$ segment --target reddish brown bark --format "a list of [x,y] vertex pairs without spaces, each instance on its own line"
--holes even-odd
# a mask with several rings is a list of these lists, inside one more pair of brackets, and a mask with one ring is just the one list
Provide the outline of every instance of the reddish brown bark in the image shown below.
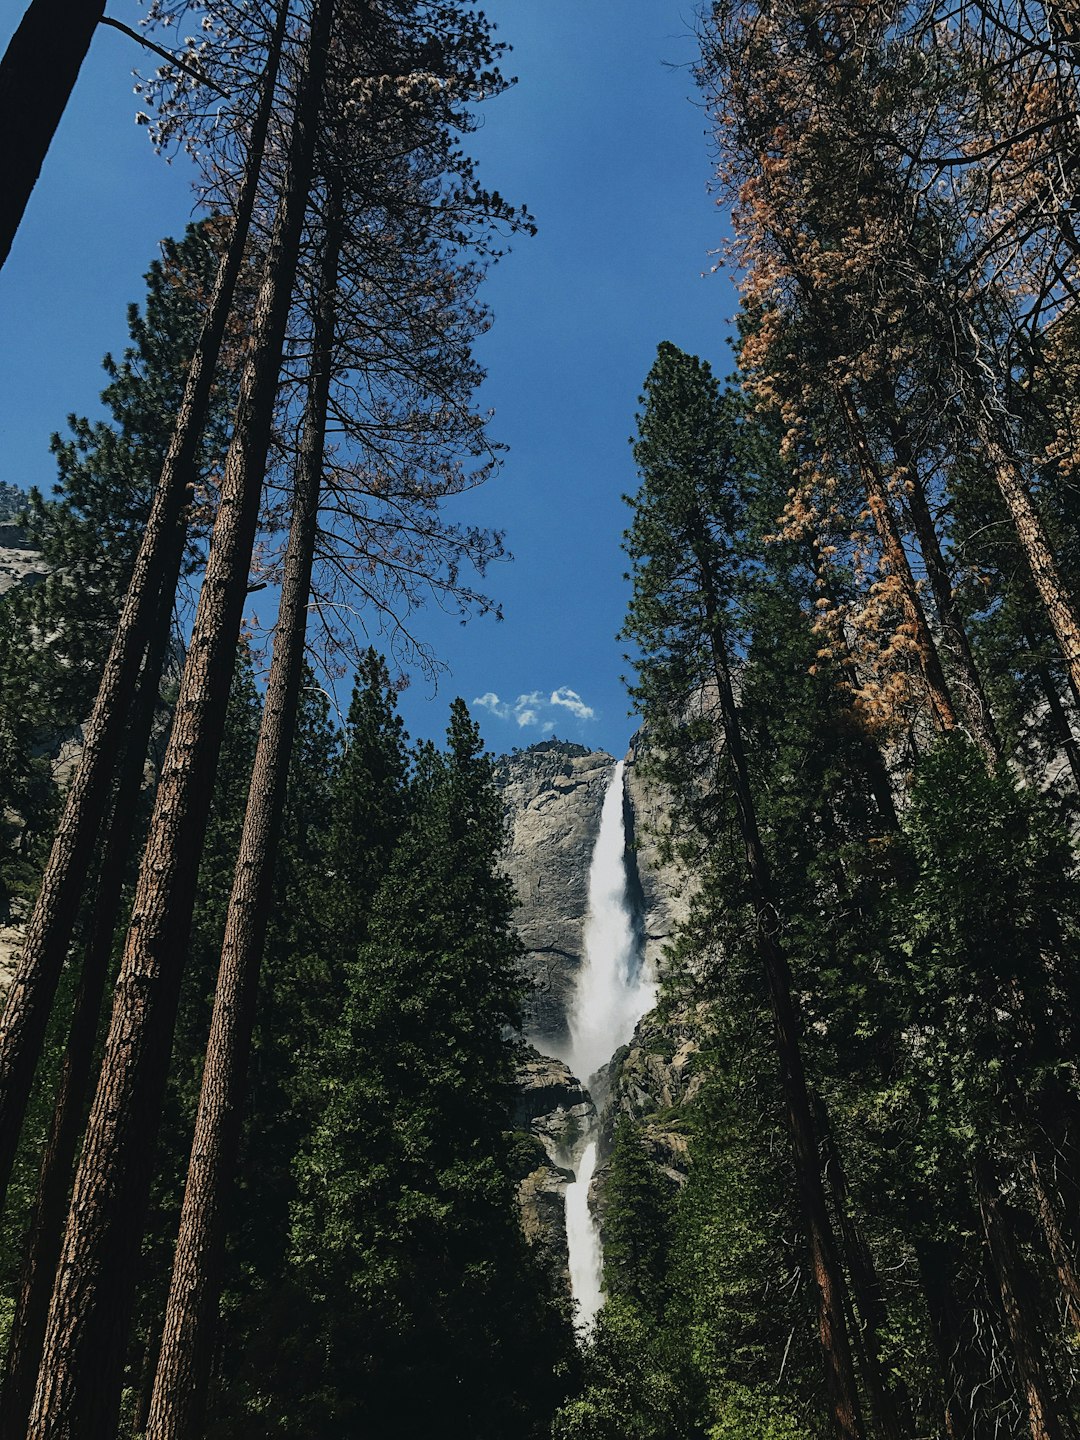
[[259,107],[251,133],[245,173],[228,248],[221,260],[200,338],[191,361],[173,433],[93,709],[85,730],[82,756],[65,804],[0,1023],[0,1204],[4,1196],[45,1031],[105,809],[143,657],[152,631],[163,574],[168,574],[196,473],[196,459],[214,382],[214,374],[245,252],[273,102],[286,5],[283,0],[277,38],[270,54]]
[[52,1303],[29,1431],[33,1438],[108,1435],[115,1426],[139,1244],[145,1221],[152,1162],[201,851],[255,536],[281,358],[310,183],[333,0],[319,0],[313,11],[276,218],[254,314],[252,341],[241,380],[234,434],[224,468],[219,509],[136,893],[97,1093],[85,1136]]
[[0,1408],[0,1440],[20,1440],[25,1435],[39,1364],[55,1270],[60,1253],[75,1156],[89,1098],[93,1056],[112,948],[122,903],[124,875],[133,848],[132,817],[136,814],[145,772],[145,761],[159,696],[160,677],[170,638],[173,596],[183,554],[183,534],[178,529],[172,574],[163,577],[156,632],[143,669],[98,881],[92,925],[84,957],[50,1131],[40,1169],[38,1190],[28,1232],[29,1240],[13,1320]]
[[227,1200],[239,1147],[248,1060],[255,1017],[259,970],[272,898],[274,864],[279,838],[302,679],[307,610],[317,528],[331,370],[340,238],[336,219],[325,240],[313,360],[271,666],[227,919],[198,1110],[158,1364],[146,1430],[147,1440],[195,1440],[202,1434],[220,1298]]
[[885,561],[899,583],[934,716],[941,729],[948,731],[956,728],[957,716],[942,667],[936,643],[930,630],[892,506],[884,476],[867,440],[858,409],[850,390],[839,391],[839,398],[867,497],[867,507],[870,511],[880,540]]
[[1047,1375],[1040,1336],[1033,1319],[1029,1284],[1016,1246],[1012,1224],[1002,1201],[997,1180],[988,1161],[981,1159],[975,1165],[975,1186],[985,1239],[1000,1292],[1002,1307],[1017,1372],[1025,1402],[1032,1440],[1064,1440],[1065,1433]]

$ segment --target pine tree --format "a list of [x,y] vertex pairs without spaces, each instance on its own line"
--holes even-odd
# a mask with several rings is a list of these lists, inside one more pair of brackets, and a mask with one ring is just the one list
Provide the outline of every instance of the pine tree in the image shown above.
[[634,454],[644,480],[625,545],[632,560],[634,587],[625,633],[640,647],[636,693],[647,718],[665,716],[656,744],[681,743],[684,757],[695,747],[704,754],[710,789],[715,790],[725,771],[733,792],[755,920],[754,941],[770,995],[783,1096],[806,1235],[818,1297],[818,1327],[835,1431],[844,1438],[863,1435],[860,1405],[844,1310],[844,1287],[822,1182],[821,1166],[802,1053],[802,1021],[793,997],[789,960],[782,942],[771,867],[761,841],[732,681],[737,550],[746,528],[745,494],[752,482],[752,452],[742,446],[731,403],[724,404],[708,366],[664,343],[647,379]]
[[122,1348],[130,1311],[136,1243],[144,1221],[149,1183],[149,1141],[156,1131],[201,848],[256,528],[280,364],[311,175],[333,9],[332,0],[321,0],[314,14],[294,118],[280,206],[266,260],[222,483],[221,500],[150,829],[96,1100],[88,1125],[50,1317],[30,1433],[69,1434],[114,1423],[121,1378]]
[[199,338],[186,374],[183,394],[89,722],[85,728],[80,762],[67,795],[28,927],[18,970],[9,988],[0,1025],[0,1194],[6,1185],[51,1006],[75,922],[78,905],[103,820],[120,743],[130,715],[141,665],[165,599],[174,593],[182,565],[190,504],[196,477],[194,470],[245,255],[272,113],[288,6],[281,0],[266,58],[228,241],[220,260]]
[[510,890],[496,868],[504,842],[501,804],[476,730],[460,700],[452,708],[446,756],[424,753],[418,767],[412,812],[371,913],[367,938],[350,967],[342,1016],[329,1034],[322,1066],[325,1110],[301,1164],[293,1244],[304,1288],[317,1297],[320,1344],[330,1365],[319,1412],[310,1399],[296,1421],[298,1435],[389,1428],[417,1436],[438,1428],[475,1436],[540,1435],[556,1398],[568,1333],[520,1230],[513,1198],[508,1130],[514,1053],[506,1031],[520,1022],[520,986]]

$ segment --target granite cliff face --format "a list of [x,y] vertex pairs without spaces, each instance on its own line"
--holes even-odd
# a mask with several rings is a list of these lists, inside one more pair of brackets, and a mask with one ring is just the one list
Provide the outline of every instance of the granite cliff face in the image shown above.
[[[543,1049],[561,1050],[568,1037],[566,1017],[583,954],[589,868],[599,828],[603,799],[616,761],[609,753],[551,740],[503,759],[499,768],[499,780],[507,809],[510,840],[505,866],[520,899],[515,922],[526,949],[525,968],[533,989],[527,1008],[525,1033]],[[663,825],[664,800],[641,779],[636,746],[632,744],[625,770],[626,829],[630,848],[631,881],[644,942],[646,963],[657,974],[662,970],[663,950],[686,912],[685,885],[672,868],[661,864],[653,831]]]
[[[498,774],[507,811],[510,844],[506,867],[519,896],[516,924],[526,947],[524,964],[533,988],[525,1028],[536,1047],[526,1047],[518,1072],[519,1099],[514,1124],[519,1137],[519,1197],[525,1234],[547,1251],[563,1274],[567,1265],[565,1218],[566,1188],[588,1135],[599,1137],[600,1163],[590,1188],[590,1205],[602,1228],[607,1161],[617,1120],[624,1115],[634,1122],[654,1163],[672,1186],[684,1181],[688,1161],[682,1107],[696,1094],[695,1060],[705,1018],[695,1010],[660,1021],[654,1011],[643,1018],[632,1037],[594,1081],[591,1094],[551,1052],[560,1053],[569,1041],[567,1019],[583,959],[589,873],[600,825],[602,807],[616,761],[609,754],[559,742],[546,742],[502,760]],[[624,769],[624,817],[629,898],[648,970],[662,976],[665,949],[689,910],[689,884],[673,865],[661,862],[658,836],[666,823],[666,797],[641,774],[638,745],[633,742]]]
[[25,529],[0,515],[0,596],[19,585],[37,583],[45,577],[47,569],[40,552],[31,545]]
[[543,1055],[533,1047],[525,1046],[519,1061],[517,1078],[518,1094],[513,1117],[513,1127],[523,1142],[527,1136],[533,1143],[518,1146],[518,1199],[524,1232],[531,1243],[539,1245],[550,1258],[556,1271],[568,1279],[568,1260],[565,1215],[565,1191],[574,1174],[559,1161],[573,1152],[577,1140],[596,1112],[588,1092],[561,1061]]
[[615,762],[606,752],[589,752],[582,747],[549,741],[504,759],[498,775],[507,809],[510,840],[505,865],[520,899],[515,921],[526,950],[525,968],[533,989],[528,1003],[525,1030],[543,1048],[559,1049],[567,1039],[566,1013],[582,958],[589,867],[599,825],[603,797]]

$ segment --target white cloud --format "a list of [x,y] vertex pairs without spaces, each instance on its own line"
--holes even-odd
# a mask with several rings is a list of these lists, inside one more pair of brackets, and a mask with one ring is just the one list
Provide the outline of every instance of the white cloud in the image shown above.
[[586,704],[578,693],[569,687],[558,687],[547,695],[543,692],[536,691],[520,694],[514,702],[504,701],[493,690],[473,699],[473,706],[483,708],[501,720],[514,720],[520,729],[536,729],[542,732],[554,731],[561,714],[565,721],[565,711],[582,723],[596,718],[594,709]]
[[584,721],[594,719],[596,715],[594,709],[585,704],[578,693],[569,687],[560,687],[552,692],[549,704],[566,708],[578,719]]
[[488,691],[484,695],[474,698],[472,703],[474,707],[478,706],[489,710],[492,714],[501,719],[509,718],[511,711],[508,705],[500,701],[499,696],[493,692]]

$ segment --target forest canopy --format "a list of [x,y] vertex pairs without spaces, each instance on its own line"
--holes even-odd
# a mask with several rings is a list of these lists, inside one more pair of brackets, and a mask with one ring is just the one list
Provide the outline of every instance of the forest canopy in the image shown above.
[[[490,104],[513,85],[495,24],[466,0],[209,0],[199,8],[156,0],[128,37],[154,55],[137,116],[159,151],[191,161],[198,215],[150,264],[121,355],[105,355],[101,407],[52,436],[52,492],[0,480],[0,919],[10,964],[0,1028],[0,1437],[425,1436],[606,1440],[1071,1440],[1080,1425],[1080,869],[1080,546],[1075,188],[1080,28],[1056,0],[1014,6],[715,0],[697,12],[695,76],[741,300],[733,335],[702,355],[653,333],[629,450],[623,644],[637,731],[627,761],[554,737],[493,757],[465,701],[439,698],[441,738],[410,740],[399,707],[404,684],[444,670],[428,614],[495,622],[507,539],[501,512],[460,505],[512,465],[483,397],[488,270],[536,229],[530,210],[482,181],[472,150]],[[99,25],[118,26],[95,1],[32,0],[0,63],[0,266],[7,259]],[[525,1043],[538,989],[572,1039],[595,956],[601,837],[611,838],[623,988],[646,997],[607,1064],[588,1076]],[[567,686],[472,702],[522,731],[543,723],[532,699],[584,724],[596,711]],[[550,874],[592,907],[550,944],[524,935],[537,906],[559,907]],[[571,1206],[603,1259],[595,1320],[582,1291]],[[534,870],[521,872],[518,818],[531,816]],[[671,926],[648,924],[661,890]]]

